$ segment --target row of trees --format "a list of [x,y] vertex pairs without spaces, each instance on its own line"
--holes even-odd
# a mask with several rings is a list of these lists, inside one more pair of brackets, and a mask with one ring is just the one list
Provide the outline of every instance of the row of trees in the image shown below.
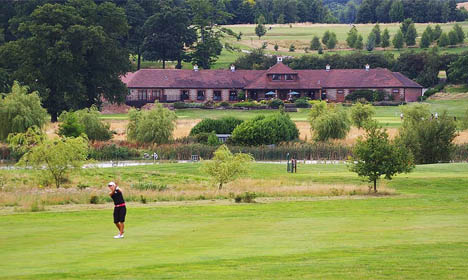
[[401,22],[405,19],[411,18],[416,22],[422,23],[429,22],[440,22],[463,21],[467,18],[467,11],[464,9],[457,9],[457,4],[456,0],[363,0],[357,11],[355,22],[360,23],[374,23],[378,22],[382,23]]
[[[328,64],[334,69],[362,69],[367,63],[373,68],[385,68],[395,71],[400,72],[424,86],[429,87],[436,85],[439,81],[438,75],[440,71],[447,71],[448,75],[447,77],[449,82],[458,83],[468,83],[463,72],[468,70],[463,64],[468,55],[467,53],[455,54],[439,53],[436,48],[431,50],[418,52],[413,51],[403,52],[397,57],[390,53],[365,53],[357,52],[345,55],[327,53],[323,55],[304,55],[300,57],[285,59],[283,62],[293,69],[324,69]],[[238,59],[234,63],[238,69],[267,69],[276,63],[276,57],[266,57],[262,49],[256,49],[252,53],[244,55]]]

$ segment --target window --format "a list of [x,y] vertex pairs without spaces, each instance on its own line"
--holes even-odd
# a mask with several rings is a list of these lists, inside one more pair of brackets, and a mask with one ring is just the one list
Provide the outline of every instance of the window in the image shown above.
[[237,101],[237,91],[230,91],[229,94],[229,101]]
[[198,90],[197,93],[197,100],[201,101],[204,100],[205,100],[205,91],[203,90]]
[[281,75],[275,74],[272,75],[272,80],[277,81],[281,80]]
[[394,89],[393,88],[392,93],[399,93],[399,89]]
[[147,90],[145,89],[141,90],[138,90],[138,100],[147,100]]
[[294,80],[294,75],[290,74],[286,74],[285,76],[285,80],[290,81]]
[[189,91],[187,90],[182,90],[181,93],[181,99],[182,101],[190,99],[189,98]]
[[214,91],[213,96],[213,100],[216,101],[221,101],[222,99],[222,95],[221,91]]

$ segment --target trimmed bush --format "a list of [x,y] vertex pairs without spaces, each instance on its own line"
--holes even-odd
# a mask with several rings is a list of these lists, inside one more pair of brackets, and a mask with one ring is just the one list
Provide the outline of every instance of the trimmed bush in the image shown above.
[[206,133],[210,134],[214,131],[217,134],[231,134],[235,128],[239,125],[243,123],[243,121],[239,119],[232,117],[225,117],[220,119],[205,119],[203,120],[193,127],[190,133],[190,136],[194,136],[202,133]]
[[308,98],[302,97],[303,98],[296,99],[294,103],[295,103],[296,107],[301,108],[309,108],[310,106],[309,101],[308,103]]
[[346,96],[346,100],[355,102],[359,100],[364,99],[369,102],[384,101],[387,94],[384,91],[380,90],[375,91],[371,90],[356,90]]
[[241,145],[255,146],[260,145],[277,144],[281,142],[285,142],[295,140],[299,138],[299,132],[295,124],[288,115],[282,114],[275,114],[267,117],[260,115],[251,120],[245,122],[235,128],[230,139],[231,142]]
[[282,106],[284,106],[284,102],[282,100],[278,99],[273,99],[269,102],[268,106],[274,109],[277,109],[281,107]]

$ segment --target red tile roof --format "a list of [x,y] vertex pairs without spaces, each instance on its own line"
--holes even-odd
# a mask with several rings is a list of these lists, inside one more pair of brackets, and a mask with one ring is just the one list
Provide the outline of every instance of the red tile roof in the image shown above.
[[[197,71],[191,70],[161,69],[142,69],[134,73],[130,73],[122,77],[122,81],[127,84],[127,88],[179,88],[222,89],[299,89],[342,88],[423,88],[419,84],[409,79],[400,73],[380,68],[367,70],[363,69],[336,69],[328,71],[324,70],[293,70],[282,63],[279,63],[267,70],[201,70]],[[291,81],[271,81],[267,78],[269,74],[297,74],[297,80]]]

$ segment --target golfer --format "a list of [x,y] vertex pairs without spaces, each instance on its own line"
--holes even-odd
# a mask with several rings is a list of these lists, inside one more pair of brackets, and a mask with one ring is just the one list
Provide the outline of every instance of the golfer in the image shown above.
[[115,207],[114,208],[113,216],[114,218],[114,222],[119,231],[118,235],[114,236],[115,239],[123,238],[124,236],[124,225],[126,213],[126,208],[124,199],[122,193],[121,189],[113,182],[109,182],[108,186],[111,191],[109,194],[112,199],[113,199]]

